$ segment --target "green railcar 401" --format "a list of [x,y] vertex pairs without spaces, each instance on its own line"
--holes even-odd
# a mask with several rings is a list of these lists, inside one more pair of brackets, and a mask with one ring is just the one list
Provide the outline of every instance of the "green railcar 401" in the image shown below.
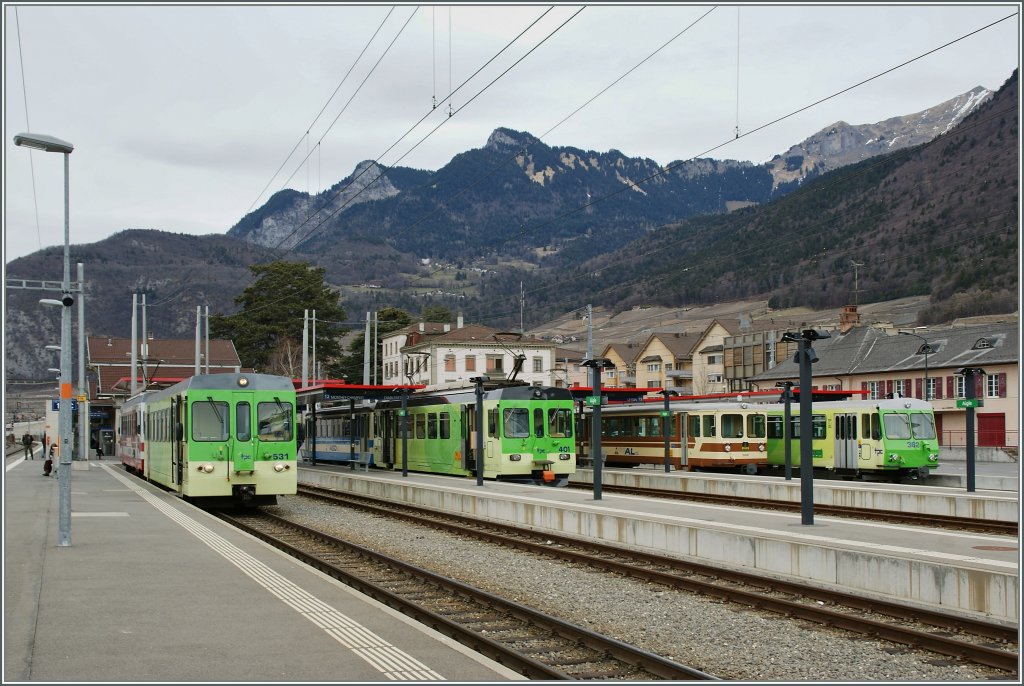
[[118,452],[126,469],[137,472],[150,481],[203,505],[275,505],[277,496],[295,494],[297,482],[297,435],[294,385],[289,378],[263,374],[211,374],[194,376],[163,390],[149,391],[129,399],[119,411]]

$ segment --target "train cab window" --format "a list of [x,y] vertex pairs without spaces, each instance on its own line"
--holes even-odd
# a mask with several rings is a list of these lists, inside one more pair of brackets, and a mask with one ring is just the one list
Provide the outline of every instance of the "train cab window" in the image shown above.
[[747,416],[746,436],[750,438],[766,438],[766,419],[765,415],[757,414],[751,414]]
[[194,441],[224,441],[228,439],[228,403],[210,400],[194,402],[192,406],[192,436]]
[[544,410],[541,408],[535,408],[533,413],[534,435],[539,438],[544,437],[544,428],[545,424],[544,415]]
[[567,438],[573,436],[573,422],[572,411],[568,409],[548,409],[548,421],[547,436],[555,438]]
[[883,420],[886,437],[892,439],[907,439],[911,438],[910,424],[907,415],[894,413],[884,414]]
[[250,413],[251,411],[249,402],[240,402],[236,404],[235,417],[235,431],[237,440],[247,442],[251,440],[251,418]]
[[420,439],[426,439],[426,416],[422,414],[415,415],[415,438]]
[[716,419],[715,415],[703,415],[703,429],[702,436],[706,438],[716,436]]
[[911,413],[910,418],[912,431],[914,438],[921,439],[936,439],[936,433],[934,419],[932,415],[924,413]]
[[689,437],[696,437],[700,436],[700,427],[701,421],[699,415],[687,415],[687,422],[688,427],[687,431]]
[[505,408],[503,418],[503,436],[509,438],[528,438],[530,435],[530,420],[527,408]]
[[744,425],[743,419],[743,415],[737,414],[723,414],[721,420],[721,436],[724,438],[742,438]]
[[450,413],[444,412],[439,414],[439,435],[441,439],[449,439],[451,435],[450,428]]
[[293,413],[292,405],[276,401],[274,402],[261,402],[257,404],[257,415],[258,439],[262,441],[292,441]]
[[431,440],[436,440],[438,436],[437,425],[437,413],[429,413],[427,416],[427,438]]

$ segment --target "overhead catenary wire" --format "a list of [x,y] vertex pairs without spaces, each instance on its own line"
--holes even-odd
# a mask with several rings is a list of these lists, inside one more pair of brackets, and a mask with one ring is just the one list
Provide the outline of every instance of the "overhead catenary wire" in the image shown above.
[[[25,113],[26,131],[32,131],[29,116],[27,93],[27,88],[24,67],[24,61],[20,30],[20,19],[18,13],[18,6],[14,7],[19,59],[19,63],[21,76],[23,95],[23,101]],[[36,183],[34,171],[34,161],[31,147],[29,153],[30,171],[37,238],[38,242],[39,250],[42,250],[41,228],[39,217]]]

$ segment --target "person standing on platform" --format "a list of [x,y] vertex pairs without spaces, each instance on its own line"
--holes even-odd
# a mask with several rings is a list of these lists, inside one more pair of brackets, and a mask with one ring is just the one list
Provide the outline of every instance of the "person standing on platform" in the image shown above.
[[25,459],[33,459],[33,450],[32,452],[33,439],[30,433],[26,432],[23,436],[21,441],[24,449],[24,455]]

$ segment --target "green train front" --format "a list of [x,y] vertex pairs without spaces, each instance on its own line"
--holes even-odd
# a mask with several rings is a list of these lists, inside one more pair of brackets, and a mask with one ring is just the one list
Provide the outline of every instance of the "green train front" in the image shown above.
[[295,494],[297,481],[296,458],[295,391],[291,379],[261,374],[213,374],[193,377],[156,394],[147,404],[148,438],[147,477],[185,496],[212,505],[242,504],[265,505],[276,503],[276,496]]
[[[573,433],[573,398],[567,389],[521,385],[487,390],[483,393],[483,477],[494,480],[565,486],[576,468],[575,439]],[[413,471],[468,476],[475,476],[477,466],[476,397],[473,389],[409,397],[406,413],[406,467]],[[374,446],[374,463],[380,465],[402,468],[403,442],[398,408],[392,407],[375,412],[377,436]]]

